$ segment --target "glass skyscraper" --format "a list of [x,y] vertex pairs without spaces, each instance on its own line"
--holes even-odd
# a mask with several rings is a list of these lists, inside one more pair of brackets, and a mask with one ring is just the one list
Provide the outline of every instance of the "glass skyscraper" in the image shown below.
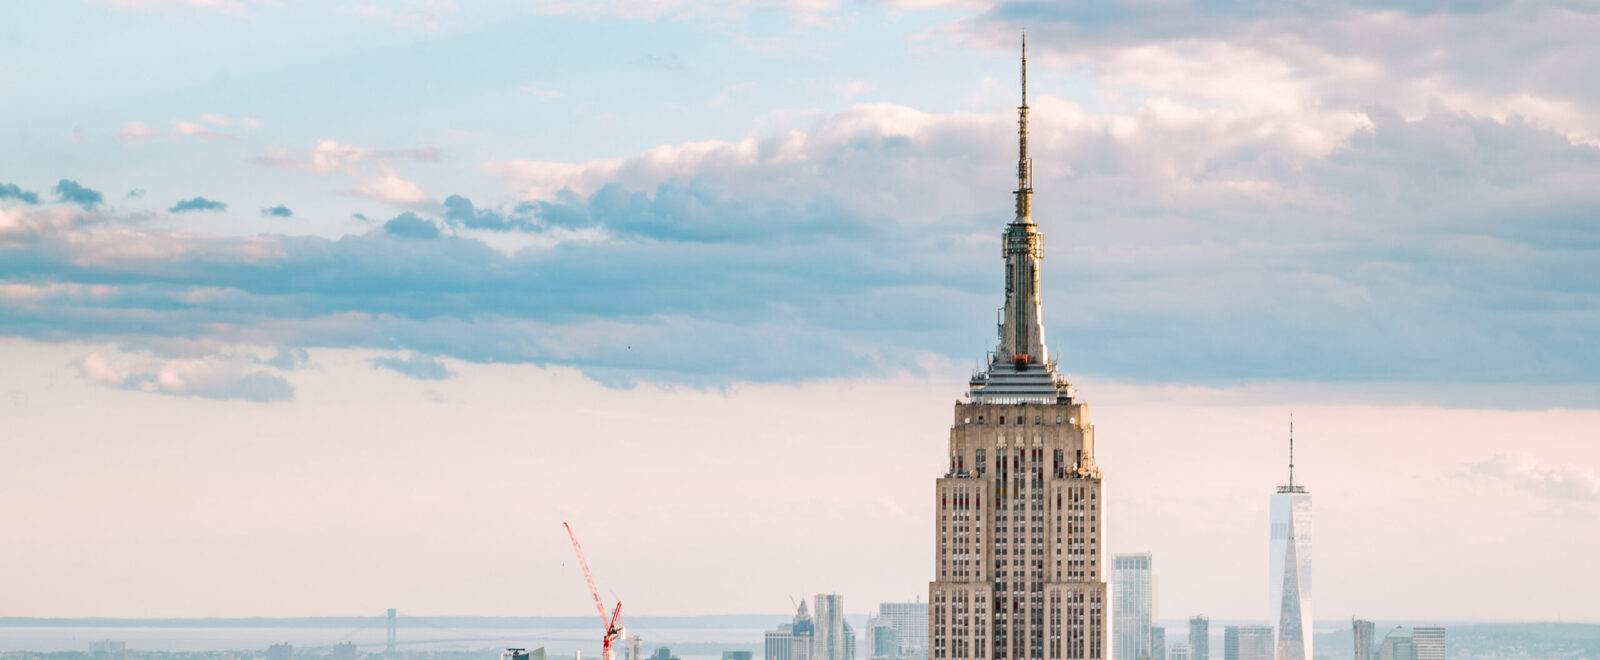
[[1149,553],[1116,555],[1113,559],[1112,585],[1113,593],[1113,629],[1114,633],[1113,656],[1116,660],[1137,660],[1153,657],[1152,625],[1155,619],[1152,557]]
[[1269,583],[1268,617],[1276,633],[1275,660],[1313,660],[1312,622],[1312,500],[1307,490],[1294,482],[1293,445],[1293,425],[1291,420],[1290,426],[1289,481],[1273,495],[1270,508]]

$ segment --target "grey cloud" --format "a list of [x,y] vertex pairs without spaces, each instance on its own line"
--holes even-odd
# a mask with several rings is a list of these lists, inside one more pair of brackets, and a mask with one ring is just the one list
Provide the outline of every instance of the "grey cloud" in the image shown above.
[[406,357],[379,357],[372,360],[374,366],[390,370],[417,380],[444,380],[454,375],[440,360],[423,355],[414,353]]
[[[1355,109],[1375,102],[1402,107],[1411,115],[1439,107],[1502,116],[1520,114],[1569,132],[1600,139],[1600,86],[1590,84],[1591,72],[1600,66],[1600,45],[1591,37],[1600,27],[1600,6],[1593,3],[1499,2],[1334,3],[1166,2],[1155,12],[1147,2],[1129,1],[1097,3],[997,2],[942,32],[962,43],[1016,49],[1015,30],[996,29],[1001,25],[1027,29],[1043,66],[1070,66],[1113,86],[1146,87],[1145,93],[1208,99],[1219,105],[1259,101],[1303,107],[1307,110],[1277,108],[1292,114],[1313,109]],[[1151,58],[1165,50],[1171,62]]]
[[224,400],[241,400],[265,403],[291,400],[295,389],[287,380],[270,372],[250,369],[247,362],[220,356],[196,359],[140,360],[125,364],[97,352],[78,359],[75,364],[80,374],[88,380],[110,387],[147,393]]
[[72,180],[66,179],[60,179],[54,190],[60,201],[79,205],[85,208],[92,208],[102,203],[103,197],[101,193],[83,186]]
[[642,59],[646,65],[668,71],[681,71],[687,68],[681,57],[675,54],[668,54],[666,55],[647,55]]
[[265,216],[280,217],[290,217],[294,214],[287,206],[280,204],[275,206],[262,208],[260,213]]
[[527,207],[520,206],[510,214],[503,214],[493,210],[475,208],[470,199],[457,195],[451,195],[443,201],[446,208],[446,220],[458,225],[473,229],[482,229],[494,231],[505,231],[516,230],[529,231],[535,229],[534,223],[523,214]]
[[23,190],[18,185],[11,183],[0,183],[0,199],[5,199],[9,198],[18,200],[28,204],[37,204],[39,200],[37,193]]
[[270,358],[256,361],[260,364],[273,367],[283,371],[292,370],[304,365],[309,362],[309,354],[305,349],[296,347],[279,347]]
[[126,194],[125,198],[130,199],[135,199],[144,197],[147,193],[146,189],[136,188],[131,190]]
[[386,222],[383,226],[383,230],[391,235],[409,238],[424,239],[434,239],[440,236],[439,228],[434,222],[420,217],[413,212],[406,212]]
[[[1010,116],[911,116],[893,107],[862,107],[825,119],[799,140],[759,140],[685,167],[678,156],[625,162],[590,194],[569,192],[524,208],[535,233],[597,228],[609,237],[504,253],[468,237],[440,238],[437,223],[407,213],[366,234],[331,240],[308,236],[216,237],[135,232],[105,251],[88,235],[0,248],[0,281],[90,284],[106,288],[91,303],[66,291],[42,291],[31,305],[0,310],[0,334],[60,341],[83,338],[124,343],[144,337],[205,337],[222,344],[362,347],[471,361],[572,365],[607,383],[809,379],[913,370],[929,355],[975,360],[990,343],[1003,283],[996,238],[1009,217],[1013,126]],[[1138,382],[1230,383],[1275,381],[1591,385],[1600,371],[1600,349],[1587,339],[1600,332],[1600,278],[1585,209],[1600,207],[1600,187],[1590,185],[1597,150],[1521,122],[1442,113],[1413,121],[1373,107],[1369,125],[1328,154],[1306,153],[1292,136],[1221,116],[1212,123],[1169,123],[1160,115],[1058,122],[1062,107],[1042,102],[1036,113],[1036,217],[1046,235],[1045,312],[1053,347],[1071,370]],[[172,254],[156,261],[122,255]]]
[[190,199],[180,201],[169,208],[169,212],[178,213],[196,211],[222,211],[228,208],[227,204],[219,201],[211,200],[201,197],[195,197]]
[[1600,478],[1593,469],[1570,465],[1547,465],[1533,455],[1523,452],[1501,452],[1486,460],[1466,465],[1455,476],[1502,485],[1544,499],[1586,502],[1600,502]]

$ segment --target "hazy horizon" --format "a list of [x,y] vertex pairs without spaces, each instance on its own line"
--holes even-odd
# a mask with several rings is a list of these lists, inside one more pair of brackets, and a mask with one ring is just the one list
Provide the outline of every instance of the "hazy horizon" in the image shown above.
[[1294,417],[1296,478],[1314,497],[1314,611],[1321,620],[1600,621],[1600,427],[1600,5],[1587,2],[1367,3],[1118,2],[1090,5],[976,0],[616,2],[525,0],[20,0],[0,23],[0,56],[15,100],[0,109],[0,299],[1,615],[232,616],[420,609],[500,615],[580,615],[593,607],[561,522],[573,523],[604,598],[637,613],[783,611],[816,592],[843,593],[848,611],[925,595],[935,574],[935,479],[944,473],[952,407],[994,343],[1005,283],[999,246],[1017,184],[1018,40],[1028,30],[1033,216],[1046,240],[1040,274],[1047,345],[1089,408],[1105,483],[1104,553],[1153,552],[1156,612],[1267,619],[1269,497],[1286,477],[1288,421]]

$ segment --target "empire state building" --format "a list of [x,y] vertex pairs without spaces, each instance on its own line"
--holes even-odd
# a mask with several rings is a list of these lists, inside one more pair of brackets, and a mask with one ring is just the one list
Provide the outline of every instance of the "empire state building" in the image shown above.
[[1046,347],[1041,318],[1040,268],[1044,240],[1031,216],[1032,163],[1027,154],[1026,54],[1024,41],[1015,217],[1001,236],[1005,269],[1005,300],[998,322],[999,339],[985,369],[972,377],[966,400],[956,403],[950,432],[948,472],[936,480],[936,578],[929,584],[929,658],[1056,659],[1100,660],[1109,656],[1108,600],[1104,566],[1104,496],[1102,476],[1094,460],[1094,430],[1086,403],[1079,400]]

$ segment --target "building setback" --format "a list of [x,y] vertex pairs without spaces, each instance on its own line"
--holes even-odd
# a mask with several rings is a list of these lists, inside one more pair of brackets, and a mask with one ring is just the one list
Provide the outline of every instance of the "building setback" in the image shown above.
[[947,472],[936,480],[935,579],[929,583],[929,658],[1046,659],[1101,660],[1109,655],[1107,595],[1103,561],[1103,480],[1094,459],[1094,432],[1087,405],[1079,400],[1046,347],[1041,319],[1040,267],[1044,241],[1031,217],[1032,164],[1027,155],[1026,57],[1024,43],[1015,216],[1001,236],[1005,263],[1005,301],[998,320],[999,340],[984,369],[971,379],[966,400],[955,404],[950,433]]

